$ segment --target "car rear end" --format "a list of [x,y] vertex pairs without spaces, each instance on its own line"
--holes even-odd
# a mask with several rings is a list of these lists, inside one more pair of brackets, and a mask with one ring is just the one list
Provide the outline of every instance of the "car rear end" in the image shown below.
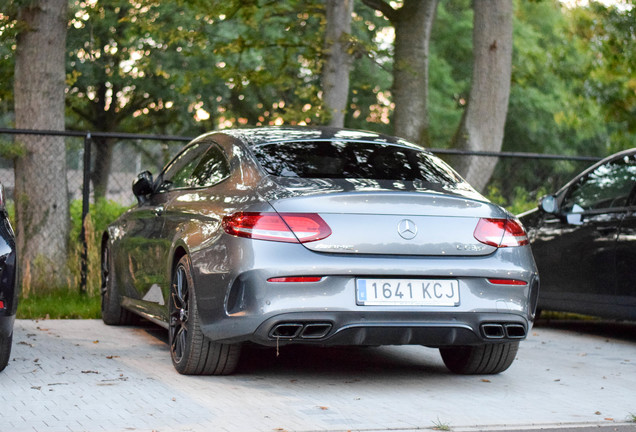
[[[224,235],[217,259],[227,271],[200,272],[205,284],[225,287],[220,291],[200,299],[205,332],[211,339],[229,342],[250,341],[270,346],[288,343],[307,343],[334,345],[418,344],[437,347],[474,345],[524,340],[532,322],[538,287],[538,276],[524,230],[512,214],[486,201],[437,158],[413,148],[397,146],[399,164],[375,159],[376,171],[367,169],[375,146],[382,147],[385,156],[394,150],[389,144],[365,143],[352,149],[342,140],[320,149],[335,159],[339,167],[320,166],[315,158],[302,168],[302,149],[315,153],[324,143],[295,143],[289,155],[286,143],[256,153],[268,176],[259,189],[263,203],[226,216],[223,222]],[[362,172],[345,164],[351,162],[363,164]],[[207,261],[215,261],[208,250]],[[218,306],[222,294],[223,311]]]
[[[276,211],[237,213],[225,219],[226,230],[238,236],[230,241],[236,244],[230,248],[241,252],[232,256],[229,267],[237,269],[225,304],[229,319],[213,326],[217,338],[245,337],[264,345],[297,342],[344,345],[418,344],[438,346],[524,339],[532,319],[538,281],[529,248],[517,222],[500,210],[483,203],[474,203],[481,215],[461,216],[456,207],[444,217],[436,206],[435,214],[411,211],[397,205],[392,215],[387,208],[383,214],[364,214],[363,207],[371,208],[374,201],[381,200],[388,204],[404,199],[413,202],[439,202],[440,197],[423,194],[367,194],[341,194],[312,198],[313,213],[300,213],[300,209],[306,210],[304,200],[289,199],[273,204]],[[288,236],[297,233],[298,239],[332,233],[323,239],[293,242],[273,239],[277,236],[284,238],[285,225],[289,227]],[[417,232],[413,238],[403,238],[405,221]],[[355,210],[351,213],[344,213],[336,208],[340,199]],[[269,219],[282,220],[278,227]],[[368,202],[355,208],[355,201]],[[458,207],[468,204],[459,200]]]

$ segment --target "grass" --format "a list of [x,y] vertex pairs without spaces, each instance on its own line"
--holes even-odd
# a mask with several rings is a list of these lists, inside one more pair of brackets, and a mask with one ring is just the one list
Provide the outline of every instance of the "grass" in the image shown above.
[[437,421],[433,421],[433,425],[434,425],[433,429],[435,430],[442,431],[449,431],[451,430],[450,425],[439,420],[439,418],[437,418]]
[[30,293],[28,297],[19,299],[17,315],[17,319],[96,319],[101,317],[101,300],[100,295],[90,294],[82,294],[75,290],[65,289],[58,289],[43,293]]
[[592,316],[573,313],[556,311],[549,311],[545,310],[547,311],[542,311],[539,318],[546,321],[553,320],[565,320],[588,321],[597,321],[601,318]]
[[113,201],[102,199],[90,205],[90,212],[85,221],[86,237],[88,248],[88,267],[86,293],[80,294],[80,269],[82,246],[80,239],[82,220],[82,200],[74,200],[70,205],[71,225],[68,267],[68,279],[67,286],[59,289],[51,288],[47,285],[22,283],[22,291],[18,306],[17,319],[97,319],[101,317],[100,281],[101,277],[101,256],[100,252],[101,234],[110,222],[114,220],[128,208]]

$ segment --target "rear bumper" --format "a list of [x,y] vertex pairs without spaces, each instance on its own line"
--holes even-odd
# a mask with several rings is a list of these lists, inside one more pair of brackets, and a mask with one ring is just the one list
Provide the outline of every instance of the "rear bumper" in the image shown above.
[[274,317],[264,322],[249,339],[261,345],[281,345],[290,343],[315,344],[328,346],[349,345],[422,345],[433,347],[505,342],[525,339],[530,324],[524,319],[515,314],[490,314],[464,313],[451,316],[447,314],[418,314],[411,317],[403,313],[377,313],[369,315],[352,312],[338,313],[289,313]]
[[[230,247],[221,251],[238,250],[237,254],[226,254],[217,260],[205,249],[200,256],[192,252],[197,302],[203,332],[209,339],[228,343],[246,341],[269,346],[287,343],[304,343],[326,345],[376,345],[417,344],[431,346],[468,345],[525,339],[534,318],[539,281],[529,247],[504,248],[486,257],[424,257],[348,256],[311,252],[302,246],[261,241],[253,242],[259,249],[245,249]],[[456,306],[363,306],[356,303],[356,281],[357,277],[372,278],[418,278],[422,279],[451,278],[460,282],[460,304]],[[283,276],[322,276],[321,282],[295,283],[267,282],[269,278]],[[517,279],[527,281],[527,285],[493,285],[487,278]],[[226,268],[236,272],[211,271]]]

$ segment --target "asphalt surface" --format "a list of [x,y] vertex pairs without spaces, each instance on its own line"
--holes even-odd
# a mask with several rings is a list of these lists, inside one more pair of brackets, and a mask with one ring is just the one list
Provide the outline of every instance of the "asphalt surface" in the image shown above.
[[325,349],[304,347],[282,347],[277,349],[245,349],[237,374],[225,377],[182,377],[171,367],[165,331],[150,324],[138,327],[110,327],[97,320],[18,320],[15,325],[14,344],[10,364],[0,375],[0,432],[149,431],[406,431],[438,429],[456,431],[502,431],[525,430],[593,432],[636,432],[636,423],[630,422],[636,415],[636,324],[540,322],[521,345],[516,361],[507,372],[494,376],[457,376],[446,371],[437,350],[417,346]]

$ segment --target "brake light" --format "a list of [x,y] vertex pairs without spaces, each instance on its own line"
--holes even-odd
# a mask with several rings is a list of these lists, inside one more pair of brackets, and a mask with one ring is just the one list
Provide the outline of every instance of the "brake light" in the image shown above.
[[312,276],[308,277],[303,277],[295,276],[293,277],[280,277],[270,278],[266,280],[269,282],[298,282],[302,283],[307,282],[320,282],[322,279],[322,277],[316,277]]
[[238,212],[223,218],[222,224],[225,231],[229,234],[236,236],[255,239],[296,243],[304,243],[324,239],[333,233],[329,227],[319,215],[308,213],[276,213]]
[[527,235],[523,227],[519,221],[515,219],[505,219],[483,218],[480,219],[474,232],[474,236],[479,242],[496,247],[510,247],[528,245],[528,240]]
[[4,309],[4,303],[1,299],[0,302],[0,309]]
[[500,285],[511,285],[520,286],[527,285],[527,282],[522,280],[508,279],[488,279],[488,280],[491,284]]

